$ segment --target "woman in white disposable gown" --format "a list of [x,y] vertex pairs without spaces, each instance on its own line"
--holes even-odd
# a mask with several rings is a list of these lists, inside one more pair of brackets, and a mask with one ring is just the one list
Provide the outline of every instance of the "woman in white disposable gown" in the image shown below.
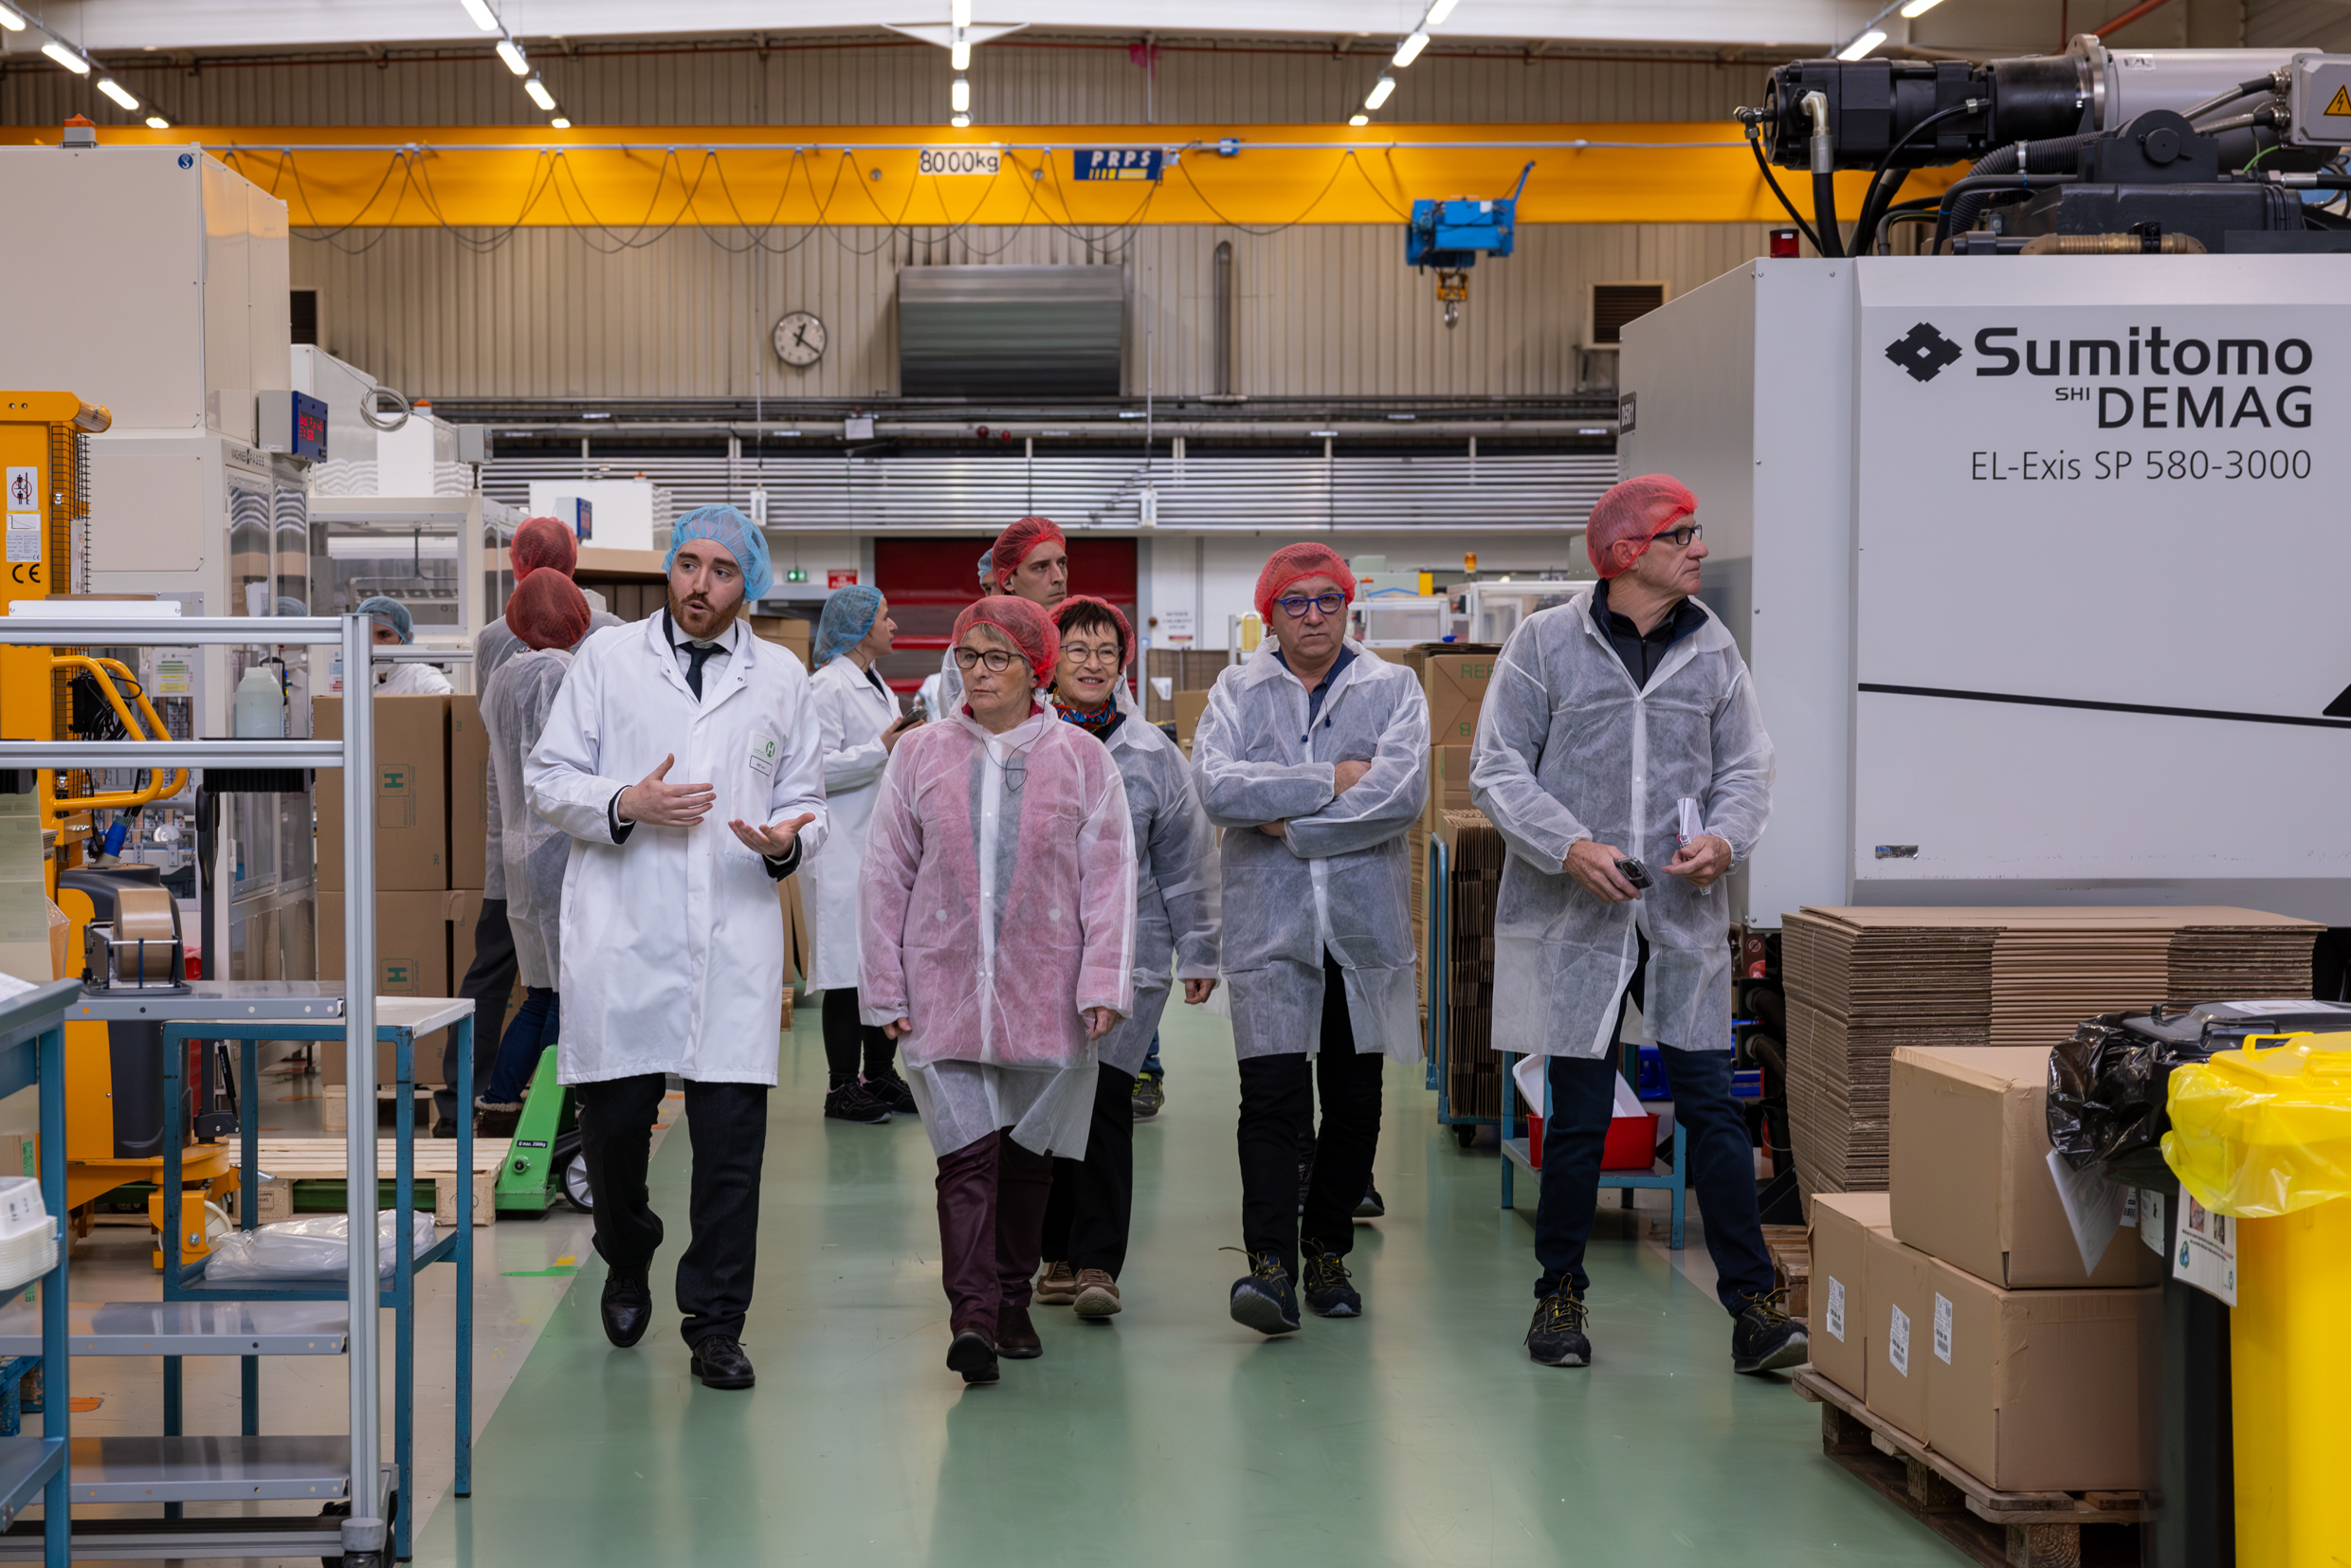
[[965,702],[949,720],[911,735],[891,757],[869,830],[863,904],[860,997],[865,1016],[904,1042],[907,1075],[936,1154],[943,1280],[954,1336],[946,1361],[971,1384],[996,1381],[999,1357],[1029,1359],[1043,1353],[1029,1313],[1055,1156],[1083,1157],[1095,1089],[1096,1043],[1133,1009],[1135,855],[1126,795],[1114,758],[1097,739],[1061,721],[1041,694],[1058,661],[1058,637],[1043,610],[1005,594],[967,606],[953,629]]
[[858,892],[866,834],[884,771],[896,745],[919,719],[902,714],[898,701],[873,666],[889,650],[896,629],[881,593],[862,584],[839,590],[829,598],[814,637],[811,699],[823,732],[823,773],[830,824],[826,847],[802,868],[815,939],[809,982],[823,993],[822,1022],[829,1074],[824,1114],[829,1119],[870,1124],[886,1123],[892,1112],[914,1112],[914,1100],[893,1065],[896,1045],[882,1029],[860,1023],[858,994]]
[[[378,696],[427,695],[448,695],[453,688],[445,674],[431,664],[404,662],[377,665],[374,672]],[[357,607],[359,611],[368,614],[374,622],[374,641],[376,646],[408,645],[413,644],[413,619],[407,608],[390,597],[378,595],[368,598]]]
[[1097,1089],[1084,1158],[1058,1158],[1045,1225],[1045,1271],[1036,1290],[1040,1304],[1070,1304],[1081,1318],[1104,1318],[1123,1310],[1119,1282],[1129,1240],[1133,1199],[1134,1089],[1170,994],[1170,971],[1181,981],[1187,1004],[1204,1004],[1217,984],[1219,907],[1216,839],[1194,791],[1189,764],[1175,742],[1124,702],[1124,673],[1135,653],[1135,637],[1123,613],[1101,598],[1080,595],[1066,599],[1053,614],[1062,641],[1054,692],[1062,720],[1100,738],[1111,751],[1125,789],[1138,864],[1135,1003],[1132,1012],[1100,1042]]
[[501,821],[493,825],[493,842],[502,869],[507,919],[525,1000],[502,1034],[491,1077],[476,1101],[482,1137],[513,1137],[524,1095],[546,1048],[556,1043],[559,1030],[559,942],[562,886],[570,851],[571,836],[530,810],[522,772],[572,665],[574,648],[591,631],[592,614],[581,591],[561,572],[536,572],[519,585],[508,601],[501,623],[518,636],[519,650],[506,657],[489,679],[480,702]]

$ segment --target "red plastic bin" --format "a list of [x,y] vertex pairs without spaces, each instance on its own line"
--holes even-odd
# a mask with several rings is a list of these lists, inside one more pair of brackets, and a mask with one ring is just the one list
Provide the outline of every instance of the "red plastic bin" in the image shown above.
[[[1602,1171],[1649,1171],[1654,1163],[1659,1115],[1653,1113],[1612,1119],[1603,1150],[1601,1167]],[[1542,1159],[1544,1117],[1530,1111],[1527,1115],[1530,1169],[1540,1170]]]

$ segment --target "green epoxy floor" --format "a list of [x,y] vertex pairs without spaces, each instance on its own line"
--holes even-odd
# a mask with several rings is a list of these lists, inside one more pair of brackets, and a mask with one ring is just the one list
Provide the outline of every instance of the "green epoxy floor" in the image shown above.
[[928,1140],[909,1118],[877,1130],[822,1121],[823,1057],[812,1006],[787,1040],[767,1154],[758,1293],[746,1337],[761,1383],[750,1394],[711,1393],[690,1382],[665,1280],[686,1229],[687,1140],[668,1136],[653,1161],[655,1197],[674,1238],[654,1271],[661,1314],[642,1346],[614,1352],[597,1325],[601,1266],[591,1264],[555,1309],[477,1446],[474,1497],[440,1502],[416,1540],[416,1562],[501,1568],[687,1562],[1016,1568],[1196,1568],[1201,1562],[1371,1565],[1952,1564],[1966,1561],[1821,1456],[1817,1414],[1778,1378],[1740,1379],[1728,1371],[1728,1321],[1711,1296],[1609,1209],[1593,1249],[1595,1367],[1575,1372],[1533,1367],[1519,1345],[1532,1306],[1531,1186],[1522,1182],[1518,1215],[1498,1211],[1495,1157],[1463,1152],[1436,1122],[1420,1070],[1391,1067],[1378,1177],[1389,1217],[1359,1228],[1353,1261],[1368,1314],[1269,1342],[1230,1322],[1223,1304],[1239,1264],[1233,1134],[1236,1076],[1225,1024],[1179,1006],[1164,1030],[1170,1109],[1138,1130],[1138,1207],[1123,1315],[1101,1327],[1040,1307],[1044,1358],[1006,1365],[1000,1385],[969,1391],[947,1370]]

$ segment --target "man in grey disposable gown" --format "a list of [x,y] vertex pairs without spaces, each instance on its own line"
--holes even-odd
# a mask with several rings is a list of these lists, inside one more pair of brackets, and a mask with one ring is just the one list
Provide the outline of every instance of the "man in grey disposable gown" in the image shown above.
[[1728,629],[1695,597],[1704,548],[1691,493],[1668,476],[1644,476],[1613,486],[1592,511],[1585,545],[1601,582],[1564,605],[1527,617],[1502,650],[1484,702],[1472,753],[1471,796],[1510,846],[1497,905],[1493,1033],[1496,1047],[1547,1057],[1551,1093],[1536,1230],[1539,1304],[1526,1343],[1538,1363],[1588,1366],[1585,1253],[1618,1070],[1616,1045],[1628,992],[1641,1008],[1645,1036],[1659,1043],[1689,1153],[1722,1303],[1734,1317],[1733,1369],[1757,1374],[1807,1360],[1807,1336],[1789,1322],[1760,1234],[1751,1144],[1731,1086],[1731,960],[1723,875],[1750,853],[1769,818],[1773,756],[1748,673]]

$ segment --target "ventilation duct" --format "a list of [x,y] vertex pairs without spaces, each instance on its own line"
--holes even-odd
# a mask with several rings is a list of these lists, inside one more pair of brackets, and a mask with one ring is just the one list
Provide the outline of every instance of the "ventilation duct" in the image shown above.
[[1123,268],[1114,265],[978,265],[902,266],[898,274],[898,319],[901,393],[910,397],[1113,397],[1121,395],[1125,290]]

